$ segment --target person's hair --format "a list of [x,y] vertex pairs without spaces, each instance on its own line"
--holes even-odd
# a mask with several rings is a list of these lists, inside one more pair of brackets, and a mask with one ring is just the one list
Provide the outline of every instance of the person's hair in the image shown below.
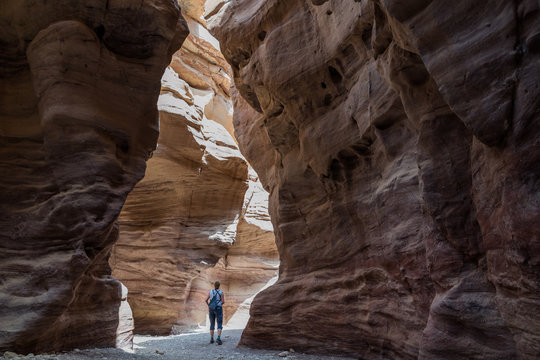
[[214,285],[215,287],[215,289],[219,289],[220,285],[220,281],[215,281]]

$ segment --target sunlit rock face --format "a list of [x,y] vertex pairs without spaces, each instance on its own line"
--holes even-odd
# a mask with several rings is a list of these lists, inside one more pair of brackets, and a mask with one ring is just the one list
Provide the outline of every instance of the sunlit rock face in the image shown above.
[[111,261],[114,276],[127,285],[135,323],[135,332],[146,334],[168,334],[205,324],[207,309],[204,301],[215,280],[220,279],[227,294],[226,319],[231,316],[241,303],[262,288],[277,272],[277,252],[267,208],[268,194],[262,189],[255,173],[248,175],[248,166],[232,135],[232,102],[230,96],[230,69],[219,50],[219,43],[206,30],[201,7],[189,2],[180,2],[191,32],[180,50],[176,52],[162,79],[162,88],[159,100],[160,132],[157,149],[149,161],[145,177],[130,194],[120,217],[120,239],[115,247]]
[[10,0],[0,3],[0,173],[0,352],[9,350],[21,353],[64,350],[75,347],[130,346],[132,325],[130,311],[125,301],[127,292],[120,282],[110,277],[109,254],[118,233],[117,218],[129,191],[144,174],[146,161],[155,147],[158,133],[157,102],[162,74],[172,55],[180,46],[189,31],[179,9],[173,2],[164,0],[138,1],[54,1]]
[[[268,194],[263,188],[256,173],[250,168],[248,183],[249,187],[245,194],[241,216],[237,226],[237,231],[234,243],[216,265],[203,271],[193,280],[188,298],[186,324],[204,324],[207,317],[207,309],[204,303],[209,291],[213,286],[214,281],[219,280],[222,284],[220,288],[224,291],[226,299],[224,307],[224,322],[228,328],[234,327],[243,328],[249,315],[247,309],[251,302],[251,298],[256,294],[273,278],[277,276],[279,263],[273,228],[268,212]],[[228,322],[235,316],[234,324]]]
[[189,294],[191,281],[202,270],[217,263],[225,254],[234,241],[237,227],[242,208],[243,196],[247,188],[247,164],[226,129],[204,115],[205,96],[197,97],[199,90],[192,88],[169,67],[162,81],[162,93],[158,104],[160,112],[160,135],[157,149],[149,162],[145,177],[135,188],[128,198],[120,217],[120,237],[111,260],[114,276],[122,281],[130,290],[129,303],[134,311],[136,333],[169,334],[173,325],[182,320],[187,295]]
[[395,0],[265,1],[221,1],[208,22],[234,72],[234,80],[241,96],[235,96],[234,130],[241,149],[270,193],[270,207],[281,262],[279,281],[255,298],[242,345],[349,355],[370,359],[394,358],[405,359],[535,359],[540,353],[540,301],[539,178],[538,117],[539,101],[538,3],[530,1],[449,2],[440,0],[404,2]]

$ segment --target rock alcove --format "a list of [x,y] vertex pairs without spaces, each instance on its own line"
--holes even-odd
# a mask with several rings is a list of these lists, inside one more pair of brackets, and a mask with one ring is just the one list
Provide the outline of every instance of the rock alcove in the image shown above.
[[[234,226],[239,237],[250,206],[243,194],[258,186],[244,159],[250,162],[266,192],[280,261],[278,282],[255,297],[241,344],[261,348],[286,348],[372,359],[537,359],[540,355],[540,248],[539,113],[539,4],[535,1],[352,0],[180,1],[187,23],[175,2],[167,0],[93,2],[14,0],[0,3],[1,46],[0,59],[0,199],[0,349],[24,352],[130,345],[130,325],[117,317],[125,308],[125,292],[107,264],[112,251],[112,271],[130,287],[136,326],[155,327],[156,333],[193,326],[201,317],[193,305],[204,297],[203,289],[217,273],[238,282],[238,258],[253,250],[262,258],[275,259],[275,253],[245,242],[243,247],[228,246]],[[233,101],[235,141],[224,141],[217,136],[231,131],[227,94]],[[203,39],[206,29],[218,39],[226,64]],[[153,262],[146,266],[136,254],[152,241]],[[264,284],[271,267],[253,273],[253,283]],[[246,226],[244,239],[266,235]],[[227,183],[228,193],[215,191]],[[171,295],[160,284],[176,289]],[[170,301],[178,306],[167,311]]]

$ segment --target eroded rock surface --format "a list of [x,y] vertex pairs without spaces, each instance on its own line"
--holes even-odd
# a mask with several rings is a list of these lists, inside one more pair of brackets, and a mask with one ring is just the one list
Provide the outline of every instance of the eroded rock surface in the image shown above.
[[188,29],[177,5],[168,0],[137,1],[15,1],[3,1],[0,5],[0,174],[0,352],[10,350],[22,353],[62,350],[77,347],[131,346],[132,318],[126,301],[126,288],[111,276],[108,261],[110,250],[118,235],[117,218],[129,191],[144,174],[146,161],[155,147],[158,133],[157,103],[161,76],[171,57],[187,35]]
[[232,101],[230,97],[230,69],[220,52],[218,41],[208,33],[201,18],[203,9],[193,1],[181,3],[191,32],[181,48],[174,56],[163,77],[161,95],[158,102],[160,117],[160,133],[157,149],[149,161],[145,177],[130,194],[120,217],[120,237],[111,260],[113,275],[126,284],[130,291],[129,302],[133,310],[136,332],[144,334],[168,334],[205,324],[207,310],[204,301],[215,280],[220,279],[227,296],[225,318],[232,316],[240,304],[259,290],[277,273],[277,252],[267,208],[268,195],[262,188],[255,173],[248,177],[248,164],[242,156],[232,135]]
[[[232,327],[243,329],[249,316],[249,308],[253,296],[266,286],[271,280],[277,276],[279,262],[273,229],[268,212],[268,194],[263,188],[256,173],[250,168],[248,183],[249,187],[245,194],[242,212],[237,227],[237,231],[234,243],[216,265],[201,272],[199,276],[193,280],[189,295],[187,306],[190,324],[204,324],[207,317],[207,310],[203,303],[215,280],[220,280],[222,284],[221,289],[225,292],[226,302],[224,306],[224,323],[227,329]],[[233,323],[228,322],[234,317]]]
[[539,6],[535,1],[510,2],[506,1],[472,2],[372,0],[327,1],[221,1],[209,24],[234,72],[234,81],[242,97],[235,98],[235,130],[242,152],[254,167],[270,195],[270,211],[274,223],[281,263],[279,281],[256,297],[241,343],[253,347],[293,348],[307,351],[346,354],[364,358],[487,359],[537,358],[540,353],[540,287],[539,192],[539,66],[538,39],[540,28]]

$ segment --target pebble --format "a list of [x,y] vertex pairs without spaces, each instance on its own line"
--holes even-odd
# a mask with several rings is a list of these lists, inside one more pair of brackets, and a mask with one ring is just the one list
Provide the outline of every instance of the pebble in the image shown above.
[[[119,349],[109,348],[100,348],[77,350],[65,353],[53,354],[37,354],[34,358],[24,357],[19,359],[38,360],[143,360],[174,360],[185,359],[208,360],[270,360],[279,357],[300,360],[346,360],[347,358],[330,357],[304,354],[295,352],[292,348],[287,351],[279,350],[260,350],[237,346],[242,330],[225,330],[223,335],[226,340],[223,345],[209,344],[209,337],[207,333],[197,333],[168,336],[135,336],[134,352],[125,352]],[[0,360],[2,360],[2,353],[0,353]],[[280,351],[284,355],[279,355]]]
[[15,353],[10,351],[6,351],[5,353],[4,351],[3,357],[8,359],[12,359],[20,357],[19,356],[19,355]]

